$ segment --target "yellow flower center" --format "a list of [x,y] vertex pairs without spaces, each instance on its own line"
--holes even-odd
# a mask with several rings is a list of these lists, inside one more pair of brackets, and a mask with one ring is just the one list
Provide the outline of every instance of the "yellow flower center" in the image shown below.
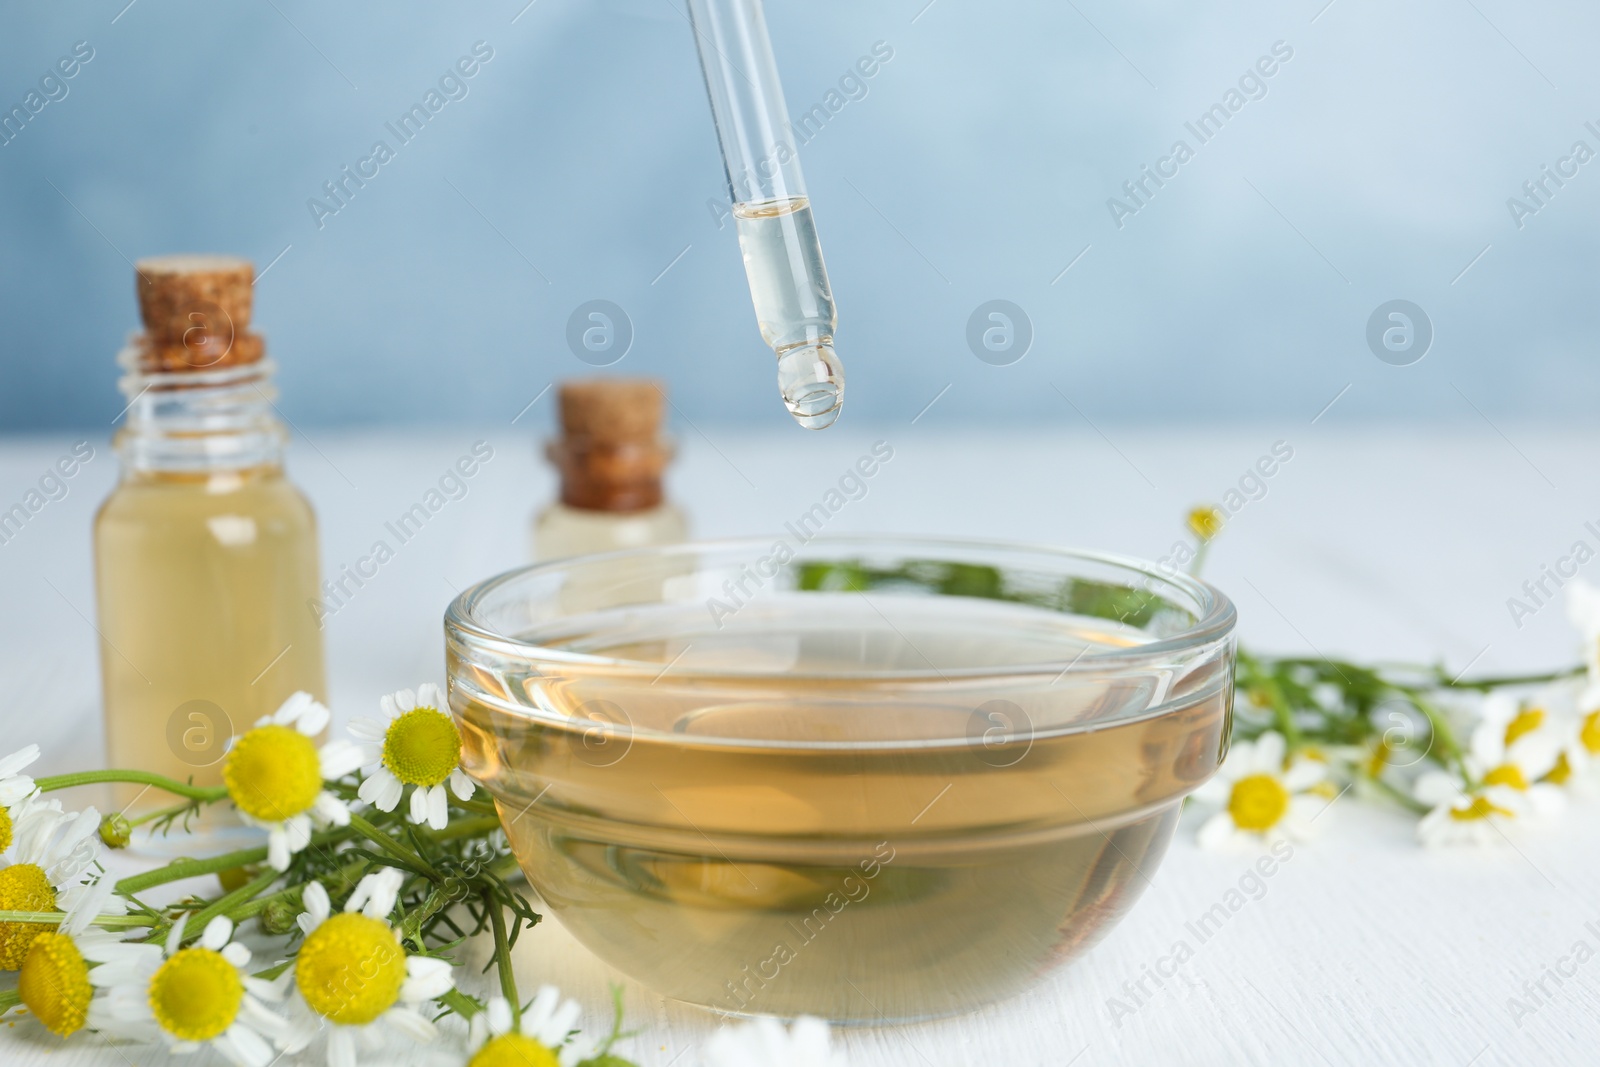
[[14,839],[14,826],[8,811],[0,805],[0,854],[9,849]]
[[459,764],[461,748],[460,735],[453,721],[438,709],[418,707],[397,717],[388,728],[384,739],[383,763],[402,783],[429,788],[446,780]]
[[17,988],[24,1005],[53,1033],[66,1038],[84,1025],[93,990],[89,982],[87,965],[70,937],[52,930],[48,930],[35,938],[21,969]]
[[468,1067],[559,1067],[559,1059],[554,1052],[538,1041],[518,1033],[508,1033],[492,1039],[469,1060]]
[[320,1015],[340,1025],[366,1025],[395,1004],[406,974],[405,956],[392,930],[385,923],[358,913],[342,913],[325,920],[304,941],[295,968],[296,983],[307,1004]]
[[1290,794],[1275,777],[1267,774],[1257,774],[1242,778],[1234,784],[1228,804],[1228,810],[1239,830],[1263,831],[1275,825],[1288,810]]
[[1522,711],[1507,724],[1504,741],[1508,747],[1520,738],[1538,729],[1543,725],[1545,718],[1545,710],[1538,708],[1530,708]]
[[1586,750],[1591,753],[1600,754],[1600,710],[1588,714],[1584,719],[1580,738]]
[[1572,777],[1572,768],[1568,760],[1567,754],[1563,752],[1559,756],[1555,765],[1545,776],[1545,780],[1557,785],[1564,785]]
[[1450,818],[1459,821],[1468,821],[1488,818],[1492,815],[1510,816],[1513,812],[1493,804],[1486,796],[1480,795],[1474,798],[1469,806],[1463,809],[1454,808],[1450,809]]
[[[46,912],[56,910],[56,893],[42,869],[35,864],[14,864],[0,870],[0,910]],[[33,942],[42,934],[52,930],[50,926],[38,923],[12,922],[0,924],[0,969],[17,970],[21,967]]]
[[1506,763],[1494,768],[1485,775],[1483,781],[1486,786],[1502,785],[1521,791],[1525,791],[1529,784],[1523,772],[1514,764]]
[[273,724],[253,728],[241,736],[224,761],[223,778],[231,798],[240,810],[263,822],[277,822],[309,810],[322,790],[319,756],[314,742],[294,728]]
[[214,950],[196,947],[179,951],[163,963],[152,978],[148,990],[149,1003],[156,1021],[165,1031],[183,1041],[203,1042],[216,1037],[228,1029],[237,1017],[244,995],[243,983],[235,967]]

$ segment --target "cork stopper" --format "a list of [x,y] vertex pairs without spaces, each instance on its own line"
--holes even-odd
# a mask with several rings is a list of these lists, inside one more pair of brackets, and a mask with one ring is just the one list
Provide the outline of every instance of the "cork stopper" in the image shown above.
[[607,378],[565,382],[558,391],[562,437],[550,443],[546,453],[562,474],[561,502],[571,507],[606,512],[633,512],[658,506],[662,498],[661,477],[673,451],[660,437],[665,396],[663,384],[651,379]]
[[254,272],[249,260],[231,256],[187,254],[143,258],[135,264],[138,301],[145,331],[139,347],[142,368],[148,371],[174,371],[197,370],[252,363],[261,360],[264,348],[261,338],[248,330],[252,311]]
[[596,444],[653,441],[659,433],[663,413],[664,389],[660,382],[649,379],[619,378],[601,378],[562,383],[559,392],[560,417],[564,436],[570,441],[584,441]]

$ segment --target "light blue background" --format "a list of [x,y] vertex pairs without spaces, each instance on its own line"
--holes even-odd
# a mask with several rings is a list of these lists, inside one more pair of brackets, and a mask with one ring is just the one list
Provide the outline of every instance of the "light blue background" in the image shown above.
[[[1347,386],[1329,420],[1587,419],[1595,407],[1600,161],[1591,162],[1519,230],[1506,199],[1600,126],[1600,12],[1592,5],[1478,0],[1186,3],[768,0],[791,115],[814,105],[877,40],[895,56],[803,151],[841,317],[839,346],[850,373],[846,419],[908,420],[949,385],[923,422],[1066,423],[1312,417]],[[300,425],[509,419],[551,380],[589,371],[565,346],[566,318],[583,301],[606,298],[628,309],[637,339],[615,371],[663,376],[692,420],[781,422],[770,355],[757,336],[731,227],[719,228],[707,201],[723,197],[722,175],[689,30],[676,0],[536,0],[363,4],[284,0],[95,2],[7,6],[0,18],[0,104],[11,108],[76,40],[89,40],[96,56],[0,155],[0,430],[107,425],[120,407],[111,357],[136,317],[129,257],[181,250],[233,251],[274,265],[259,285],[257,320],[282,368],[283,409]],[[463,100],[451,103],[320,231],[305,204],[480,39],[495,50]],[[1294,57],[1124,228],[1113,224],[1105,202],[1169,145],[1279,39]],[[1437,329],[1432,351],[1409,368],[1381,364],[1364,343],[1367,315],[1393,297],[1420,303]],[[964,341],[971,310],[995,297],[1023,306],[1036,328],[1032,351],[1012,367],[980,363]]]

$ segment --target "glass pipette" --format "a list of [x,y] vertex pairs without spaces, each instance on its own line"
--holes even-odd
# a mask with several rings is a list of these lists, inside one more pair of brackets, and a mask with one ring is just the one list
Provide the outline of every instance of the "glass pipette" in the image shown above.
[[726,172],[740,246],[761,335],[777,356],[779,385],[785,405],[802,428],[822,429],[836,421],[843,401],[844,370],[832,344],[837,317],[760,0],[687,0]]

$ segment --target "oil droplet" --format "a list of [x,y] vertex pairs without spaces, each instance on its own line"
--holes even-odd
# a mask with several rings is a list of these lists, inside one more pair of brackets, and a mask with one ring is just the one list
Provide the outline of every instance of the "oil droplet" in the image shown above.
[[842,409],[845,382],[843,365],[830,343],[803,345],[790,349],[778,355],[778,381],[784,403],[799,425],[807,429],[823,429],[832,425]]

